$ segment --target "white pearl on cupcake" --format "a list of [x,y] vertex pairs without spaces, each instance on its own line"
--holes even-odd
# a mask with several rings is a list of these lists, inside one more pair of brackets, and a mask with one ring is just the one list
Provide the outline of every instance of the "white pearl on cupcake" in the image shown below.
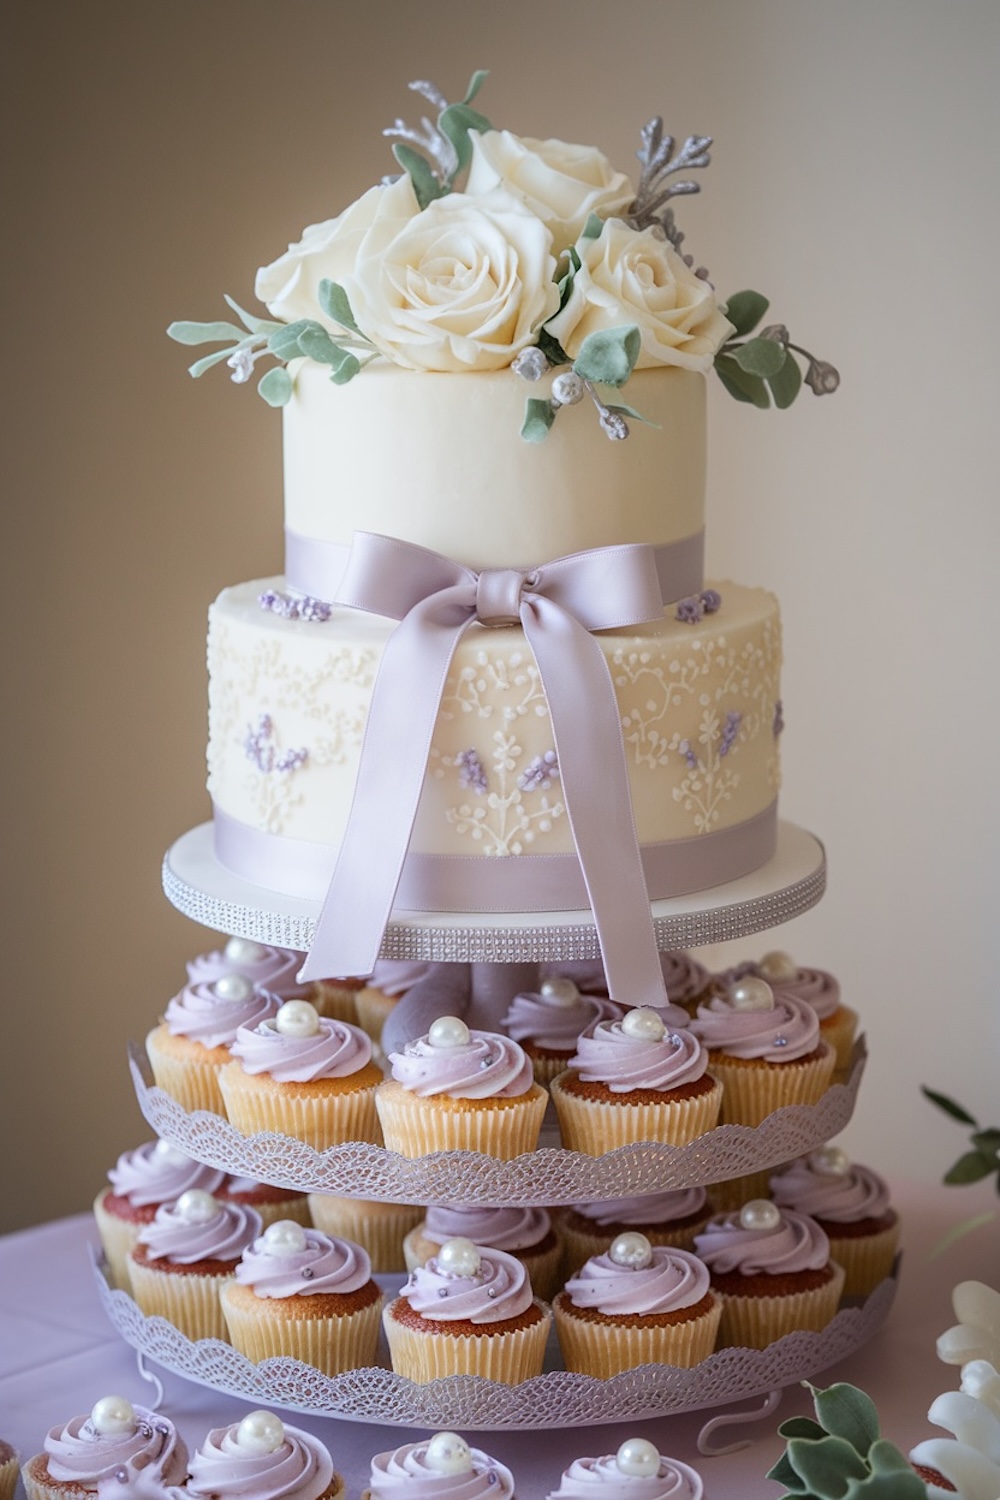
[[285,1441],[284,1425],[278,1415],[265,1410],[257,1410],[244,1417],[237,1427],[235,1438],[236,1446],[247,1453],[257,1455],[266,1455],[277,1451]]
[[850,1168],[850,1160],[846,1152],[840,1147],[833,1145],[826,1145],[810,1153],[808,1157],[808,1163],[811,1168],[822,1175],[843,1176],[847,1174]]
[[191,1225],[209,1223],[219,1212],[219,1205],[215,1197],[204,1189],[190,1188],[180,1195],[175,1205],[176,1216],[184,1222]]
[[765,953],[758,966],[762,974],[767,980],[782,981],[794,980],[798,973],[798,967],[790,955],[783,951],[776,950]]
[[559,976],[554,976],[543,981],[540,987],[541,996],[556,1006],[568,1008],[573,1006],[579,1001],[580,993],[575,983],[567,977]]
[[659,1452],[653,1443],[644,1438],[635,1437],[624,1440],[616,1454],[616,1465],[622,1474],[632,1477],[655,1477],[659,1472],[661,1461]]
[[151,1155],[156,1164],[180,1166],[190,1163],[192,1159],[187,1154],[167,1140],[158,1137],[155,1143]]
[[431,1024],[428,1033],[428,1041],[431,1046],[441,1049],[450,1049],[467,1045],[470,1039],[470,1031],[464,1020],[456,1016],[447,1015],[436,1018]]
[[280,1007],[275,1017],[275,1029],[283,1036],[299,1038],[307,1038],[315,1035],[320,1031],[319,1016],[316,1007],[306,1000],[295,999],[284,1002]]
[[481,1258],[479,1250],[472,1240],[459,1236],[443,1242],[436,1254],[435,1259],[438,1270],[446,1275],[460,1277],[475,1277],[481,1269]]
[[753,1199],[743,1205],[739,1213],[739,1222],[741,1227],[748,1230],[771,1230],[777,1228],[781,1221],[781,1212],[776,1204],[766,1199]]
[[236,973],[222,975],[212,986],[213,994],[220,1000],[237,1003],[241,1003],[251,998],[254,990],[253,982],[246,976]]
[[471,1473],[473,1469],[472,1453],[468,1443],[459,1435],[453,1432],[444,1431],[437,1433],[428,1441],[425,1451],[425,1461],[427,1468],[436,1473],[447,1475],[458,1475]]
[[774,996],[770,985],[764,980],[750,976],[746,976],[731,987],[729,998],[733,1009],[744,1011],[759,1011],[774,1009]]
[[130,1402],[122,1396],[108,1395],[98,1400],[91,1411],[91,1422],[95,1431],[102,1436],[132,1434],[136,1428],[135,1412]]
[[255,941],[240,936],[233,936],[228,939],[223,951],[225,958],[230,962],[236,964],[258,964],[266,957],[267,949]]
[[286,1256],[299,1254],[306,1249],[307,1239],[304,1227],[296,1221],[286,1219],[273,1222],[265,1229],[262,1237],[263,1247],[266,1253],[273,1256]]
[[622,1033],[635,1040],[660,1041],[666,1033],[666,1026],[660,1013],[651,1007],[641,1006],[627,1012],[620,1023]]
[[609,1248],[608,1255],[615,1264],[632,1269],[642,1269],[652,1262],[652,1248],[649,1238],[637,1231],[625,1231],[616,1237]]

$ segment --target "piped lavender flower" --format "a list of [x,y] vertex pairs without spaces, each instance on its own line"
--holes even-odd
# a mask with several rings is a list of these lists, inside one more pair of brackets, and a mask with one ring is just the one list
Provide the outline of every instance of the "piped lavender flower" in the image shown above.
[[485,794],[488,785],[487,774],[476,749],[468,749],[459,753],[456,760],[459,770],[459,779],[462,786],[469,788],[479,795]]

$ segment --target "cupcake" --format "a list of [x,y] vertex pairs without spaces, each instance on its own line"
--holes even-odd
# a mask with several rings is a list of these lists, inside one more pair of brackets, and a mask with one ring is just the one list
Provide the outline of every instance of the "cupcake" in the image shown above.
[[362,1493],[363,1500],[449,1500],[514,1500],[514,1480],[509,1470],[479,1449],[473,1448],[459,1435],[451,1432],[439,1432],[428,1438],[378,1454],[372,1459],[368,1486]]
[[383,1027],[388,1016],[406,992],[431,972],[433,965],[420,961],[378,960],[369,981],[358,990],[356,996],[356,1021],[368,1034],[376,1046],[380,1046]]
[[230,937],[223,948],[199,956],[186,965],[191,983],[213,983],[225,974],[239,974],[276,996],[278,1000],[305,999],[314,1004],[320,1013],[349,1021],[355,1021],[355,995],[365,982],[359,979],[328,979],[300,982],[297,977],[306,956],[298,951],[259,943],[242,937]]
[[375,1088],[383,1074],[371,1059],[371,1040],[356,1026],[320,1015],[309,1001],[293,1000],[285,1002],[274,1017],[240,1028],[231,1048],[232,1060],[220,1070],[219,1083],[229,1120],[246,1136],[262,1131],[276,1131],[303,1141],[319,1150],[346,1141],[379,1141],[375,1109]]
[[403,1246],[404,1238],[423,1218],[424,1210],[421,1206],[362,1200],[315,1192],[307,1197],[313,1224],[328,1235],[348,1239],[366,1250],[374,1273],[397,1273],[407,1269]]
[[213,1193],[220,1191],[226,1175],[220,1170],[202,1165],[165,1140],[154,1140],[122,1154],[108,1174],[109,1184],[95,1199],[93,1210],[114,1286],[131,1291],[129,1257],[143,1227],[152,1221],[157,1208],[162,1204],[176,1201],[190,1187]]
[[478,1375],[513,1385],[541,1372],[552,1315],[534,1297],[524,1265],[511,1255],[458,1238],[444,1242],[434,1257],[411,1273],[399,1296],[384,1310],[383,1319],[394,1371],[418,1383],[458,1374]]
[[13,1445],[0,1438],[0,1500],[13,1500],[15,1490],[20,1469],[19,1457]]
[[267,1411],[255,1411],[227,1427],[212,1430],[190,1460],[190,1477],[184,1495],[186,1500],[257,1500],[263,1497],[280,1495],[283,1500],[331,1500],[344,1494],[344,1480],[334,1469],[330,1453],[321,1441],[305,1431],[284,1423],[277,1415]]
[[392,1077],[380,1084],[375,1097],[386,1146],[406,1157],[417,1158],[433,1152],[451,1150],[475,1151],[507,1160],[535,1149],[547,1100],[546,1091],[534,1081],[531,1063],[517,1043],[499,1034],[469,1029],[460,1017],[442,1016],[433,1022],[427,1034],[389,1055]]
[[218,1070],[230,1060],[229,1048],[240,1026],[252,1026],[276,1014],[279,1003],[275,996],[254,986],[250,978],[230,972],[212,981],[191,982],[169,1001],[163,1021],[147,1035],[146,1047],[156,1084],[189,1111],[201,1109],[224,1115],[225,1110],[218,1082]]
[[265,1229],[278,1220],[293,1219],[307,1228],[313,1222],[307,1194],[301,1191],[263,1183],[251,1178],[239,1176],[228,1176],[216,1194],[220,1199],[254,1209],[260,1217]]
[[711,1292],[708,1269],[696,1255],[684,1250],[652,1245],[642,1233],[631,1231],[618,1236],[606,1252],[587,1260],[552,1303],[563,1361],[568,1370],[605,1377],[648,1363],[690,1368],[708,1357],[714,1347],[722,1311],[722,1301]]
[[571,1275],[589,1258],[607,1251],[619,1234],[638,1229],[652,1244],[692,1250],[695,1233],[703,1227],[715,1210],[702,1186],[682,1189],[664,1190],[650,1194],[572,1205],[559,1213],[557,1222],[564,1249],[563,1268],[565,1276]]
[[741,1210],[716,1216],[695,1239],[697,1253],[710,1267],[712,1286],[724,1303],[718,1345],[763,1349],[782,1336],[799,1329],[822,1330],[835,1315],[844,1284],[844,1269],[830,1260],[829,1241],[815,1220],[762,1198],[745,1204]]
[[152,1222],[140,1232],[139,1242],[131,1254],[130,1273],[135,1300],[144,1314],[165,1317],[192,1341],[213,1337],[226,1340],[226,1328],[219,1300],[221,1287],[235,1276],[236,1266],[244,1250],[262,1233],[261,1221],[255,1211],[219,1201],[200,1189],[190,1189],[175,1204],[160,1206]]
[[611,1500],[701,1500],[704,1492],[702,1480],[696,1471],[680,1461],[662,1456],[649,1439],[633,1437],[625,1440],[615,1454],[594,1458],[578,1458],[564,1471],[557,1489],[549,1492],[545,1500],[598,1500],[603,1493]]
[[791,1163],[770,1179],[771,1198],[782,1208],[790,1208],[814,1218],[828,1236],[831,1257],[845,1269],[844,1296],[865,1297],[891,1273],[899,1240],[900,1227],[897,1213],[890,1207],[888,1186],[872,1169],[851,1162],[842,1148],[827,1145]]
[[538,992],[523,992],[515,995],[502,1022],[505,1032],[518,1042],[531,1060],[536,1080],[545,1085],[568,1066],[575,1052],[580,1034],[601,1019],[621,1019],[622,1007],[595,995],[584,996],[570,978],[555,976],[541,982]]
[[422,1222],[406,1238],[403,1248],[408,1269],[412,1270],[434,1256],[445,1241],[454,1238],[466,1238],[481,1246],[487,1246],[515,1256],[525,1267],[535,1295],[549,1301],[558,1287],[562,1248],[548,1212],[540,1207],[503,1207],[430,1205]]
[[255,1363],[279,1355],[288,1355],[332,1375],[375,1363],[383,1296],[372,1278],[370,1261],[364,1250],[343,1239],[336,1239],[287,1219],[273,1224],[243,1252],[234,1280],[223,1286],[219,1295],[231,1343]]
[[731,987],[728,997],[717,996],[699,1005],[690,1027],[709,1050],[709,1067],[723,1085],[721,1122],[756,1126],[779,1107],[817,1104],[830,1082],[835,1062],[834,1048],[820,1038],[818,1017],[809,1003],[783,992],[775,993],[765,981],[749,975]]
[[799,967],[787,953],[773,951],[764,955],[758,966],[759,975],[777,990],[803,999],[815,1010],[820,1022],[820,1034],[834,1049],[836,1055],[835,1070],[846,1071],[850,1066],[858,1019],[857,1013],[842,1003],[839,981],[831,974],[818,968]]
[[74,1417],[64,1425],[51,1428],[45,1439],[44,1450],[26,1463],[21,1473],[28,1500],[74,1500],[84,1493],[92,1493],[112,1485],[124,1495],[131,1493],[139,1475],[150,1486],[182,1485],[187,1475],[188,1451],[169,1418],[131,1403],[121,1396],[109,1395],[98,1400],[89,1415]]
[[[681,951],[660,953],[660,961],[667,997],[672,1004],[686,1008],[703,993],[711,978],[708,970],[688,953]],[[605,972],[601,958],[590,960],[576,960],[542,966],[542,980],[562,976],[571,979],[584,994],[607,998],[609,993]]]
[[580,1037],[569,1069],[552,1080],[551,1090],[564,1146],[596,1157],[629,1142],[660,1141],[682,1146],[716,1125],[722,1100],[722,1087],[707,1071],[708,1056],[704,1047],[690,1028],[669,1029],[657,1010],[642,1006],[627,1012],[620,1021],[602,1021]]

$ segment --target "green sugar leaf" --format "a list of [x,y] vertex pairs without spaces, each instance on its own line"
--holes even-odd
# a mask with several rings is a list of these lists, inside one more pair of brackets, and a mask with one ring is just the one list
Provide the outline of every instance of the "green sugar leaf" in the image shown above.
[[420,208],[425,209],[430,202],[443,195],[444,189],[435,176],[427,160],[418,152],[406,143],[398,142],[393,144],[392,151],[398,163],[408,175]]
[[866,1455],[870,1447],[880,1436],[879,1420],[876,1406],[868,1395],[856,1387],[841,1381],[824,1390],[814,1390],[813,1395],[816,1414],[819,1421],[830,1434],[849,1443],[860,1456]]
[[767,387],[761,379],[744,371],[730,355],[721,352],[715,356],[714,367],[725,389],[737,400],[754,404],[761,409],[766,409],[771,405]]
[[558,341],[543,327],[538,330],[536,342],[538,347],[545,356],[550,365],[557,366],[569,363],[569,356]]
[[924,1096],[952,1117],[962,1123],[975,1127],[978,1123],[963,1107],[944,1095],[934,1091],[926,1086],[921,1086],[921,1090]]
[[771,339],[754,338],[744,344],[728,346],[728,351],[743,371],[768,380],[778,374],[788,357],[787,352],[781,344]]
[[327,330],[317,323],[304,328],[298,339],[298,347],[303,355],[321,364],[339,365],[345,352],[331,337]]
[[767,1471],[766,1478],[773,1480],[785,1486],[786,1490],[804,1497],[807,1493],[807,1488],[789,1461],[787,1454],[783,1453],[771,1469]]
[[268,351],[280,359],[287,361],[301,356],[300,338],[309,327],[322,329],[320,325],[313,320],[302,319],[288,324],[283,324],[269,336],[267,344]]
[[951,1185],[965,1185],[979,1180],[991,1174],[996,1168],[996,1161],[985,1157],[980,1152],[976,1151],[965,1154],[957,1160],[944,1176],[943,1181]]
[[474,130],[480,133],[490,132],[493,128],[489,120],[465,103],[449,105],[439,114],[438,127],[455,149],[458,164],[449,181],[449,186],[468,165],[471,158],[472,148],[469,132]]
[[641,336],[635,324],[591,333],[585,338],[573,366],[577,374],[586,379],[617,388],[624,384],[632,372],[641,348]]
[[580,235],[580,239],[593,239],[599,237],[602,231],[604,222],[597,213],[591,211]]
[[198,378],[215,365],[229,358],[231,353],[229,347],[216,351],[198,360],[189,367],[188,372],[193,378]]
[[825,1435],[825,1429],[818,1423],[811,1418],[797,1415],[781,1423],[778,1428],[778,1434],[786,1439],[794,1438],[819,1439]]
[[868,1461],[873,1473],[912,1472],[909,1462],[903,1453],[891,1442],[881,1438],[872,1443],[868,1453]]
[[788,1445],[788,1455],[790,1463],[805,1485],[830,1500],[839,1500],[847,1494],[849,1479],[862,1480],[869,1474],[865,1462],[850,1442],[841,1437],[830,1435],[819,1440],[791,1439]]
[[555,419],[555,412],[549,401],[541,398],[529,397],[526,402],[525,415],[520,435],[527,442],[540,442],[544,440]]
[[362,367],[361,363],[351,351],[338,349],[339,358],[336,362],[328,361],[331,367],[330,380],[336,385],[346,384],[357,375]]
[[734,294],[727,301],[724,311],[727,318],[734,326],[737,336],[744,337],[757,326],[769,307],[769,300],[757,291],[745,290]]
[[232,310],[240,317],[247,329],[256,334],[269,334],[281,325],[273,320],[260,317],[252,314],[243,309],[231,296],[225,295],[224,299]]
[[323,311],[341,326],[360,334],[360,330],[355,320],[347,294],[343,287],[327,278],[319,282],[318,300]]
[[777,408],[784,409],[790,406],[796,398],[801,388],[802,382],[801,370],[795,358],[789,354],[776,375],[766,378]]
[[640,412],[629,405],[616,403],[607,403],[608,410],[619,415],[636,420],[657,430],[661,430],[661,425],[647,418]]
[[258,383],[258,392],[270,407],[280,407],[286,404],[292,395],[293,383],[286,369],[281,365],[269,370]]
[[476,96],[489,75],[489,70],[485,70],[479,69],[474,72],[470,81],[463,103],[469,105]]
[[166,330],[169,337],[182,344],[195,345],[206,342],[228,341],[232,340],[239,341],[244,338],[244,330],[231,323],[223,321],[211,322],[177,321],[170,324]]

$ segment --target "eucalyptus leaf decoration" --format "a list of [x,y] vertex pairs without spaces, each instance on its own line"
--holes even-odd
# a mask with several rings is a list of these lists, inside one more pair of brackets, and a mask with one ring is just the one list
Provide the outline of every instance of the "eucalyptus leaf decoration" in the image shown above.
[[[839,386],[840,378],[835,367],[791,341],[787,328],[782,324],[769,325],[754,333],[769,307],[768,299],[756,291],[745,290],[728,297],[724,310],[735,331],[715,355],[714,367],[725,388],[736,399],[766,410],[772,404],[781,410],[791,405],[805,382],[816,395],[832,394]],[[806,361],[806,372],[803,376],[796,354]]]
[[526,350],[514,361],[513,369],[525,379],[536,380],[553,365],[569,364],[570,368],[553,380],[549,399],[528,397],[521,438],[538,443],[546,437],[562,407],[576,404],[588,396],[594,403],[603,432],[612,440],[622,440],[630,434],[627,418],[647,422],[645,418],[633,408],[612,399],[613,395],[629,379],[641,350],[641,335],[635,324],[596,332],[584,338],[576,358],[573,362],[553,337]]
[[385,137],[396,139],[392,149],[398,163],[408,175],[420,208],[424,208],[433,200],[455,190],[456,181],[467,168],[472,154],[471,131],[488,132],[494,128],[487,118],[472,108],[472,102],[488,76],[488,70],[477,70],[472,76],[464,98],[460,103],[450,104],[433,84],[424,80],[415,81],[408,86],[439,110],[435,122],[423,116],[418,127],[408,126],[401,118],[382,132]]
[[797,1500],[877,1500],[927,1500],[927,1487],[901,1451],[881,1436],[876,1406],[862,1390],[843,1382],[821,1390],[804,1381],[803,1385],[812,1392],[816,1419],[795,1416],[780,1425],[777,1432],[787,1440],[786,1452],[765,1476],[785,1486],[785,1496],[795,1496]]

